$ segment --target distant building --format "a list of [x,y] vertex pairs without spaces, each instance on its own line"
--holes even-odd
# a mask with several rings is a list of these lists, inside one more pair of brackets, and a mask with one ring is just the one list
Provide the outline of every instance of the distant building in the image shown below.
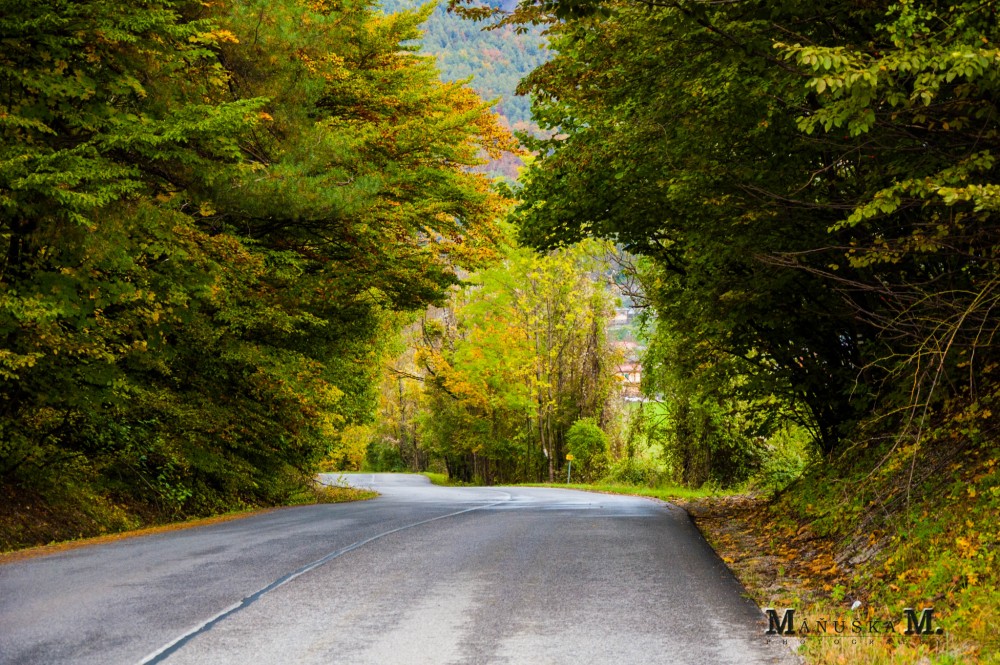
[[622,377],[626,385],[633,384],[637,386],[641,383],[642,369],[641,363],[637,362],[625,362],[619,366],[619,373]]
[[622,363],[618,367],[618,374],[622,380],[622,391],[626,398],[637,398],[641,397],[640,389],[642,374],[642,366],[640,362],[634,361],[627,361]]
[[[641,399],[640,387],[642,375],[642,367],[641,358],[645,347],[634,339],[633,334],[628,334],[625,339],[620,339],[610,342],[611,346],[617,353],[620,362],[617,367],[617,374],[620,378],[623,395],[627,401],[633,401]],[[609,330],[626,326],[633,317],[633,310],[623,308],[615,309],[615,317],[609,326]]]

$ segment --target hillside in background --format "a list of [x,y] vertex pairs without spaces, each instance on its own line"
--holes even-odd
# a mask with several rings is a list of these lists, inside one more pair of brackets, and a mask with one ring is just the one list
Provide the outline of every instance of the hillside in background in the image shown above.
[[[471,79],[470,86],[486,100],[498,100],[495,109],[514,131],[536,133],[539,127],[531,121],[530,97],[516,95],[515,91],[520,80],[549,58],[539,27],[532,27],[520,34],[510,25],[493,30],[484,30],[485,22],[467,20],[447,11],[444,4],[439,4],[427,21],[419,27],[423,33],[422,48],[424,53],[435,56],[443,80],[450,81]],[[517,178],[517,169],[523,165],[516,156],[509,154],[490,163],[487,172],[513,179]],[[420,8],[426,4],[415,0],[385,0],[380,4],[386,13]],[[493,1],[489,3],[499,7],[504,4]]]

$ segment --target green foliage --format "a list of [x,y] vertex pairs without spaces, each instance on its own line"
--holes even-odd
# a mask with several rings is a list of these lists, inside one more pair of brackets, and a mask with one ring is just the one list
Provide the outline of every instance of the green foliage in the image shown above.
[[459,272],[490,264],[501,232],[494,221],[506,205],[471,168],[515,145],[484,102],[464,85],[441,83],[432,62],[405,47],[427,12],[385,17],[363,2],[335,6],[324,2],[71,2],[46,0],[4,4],[0,17],[0,209],[0,482],[6,487],[44,487],[58,476],[154,516],[169,517],[284,501],[297,493],[325,457],[359,457],[345,431],[374,418],[380,363],[407,313],[442,301]]
[[[797,117],[799,128],[808,133],[826,132],[829,138],[847,130],[864,157],[864,187],[831,230],[850,239],[850,249],[830,267],[831,272],[858,271],[858,289],[879,295],[859,307],[860,315],[878,324],[880,347],[869,355],[871,365],[886,371],[892,382],[886,391],[890,407],[905,407],[909,414],[903,436],[919,438],[926,434],[927,414],[949,397],[972,405],[992,398],[994,355],[985,341],[998,329],[993,305],[997,297],[997,154],[1000,149],[1000,129],[995,121],[1000,36],[996,3],[961,3],[950,5],[923,2],[892,5],[876,29],[877,43],[810,46],[775,44],[784,57],[804,69],[817,101],[810,113]],[[835,183],[855,183],[860,174],[836,173]]]
[[761,467],[752,479],[751,486],[769,492],[779,492],[798,479],[804,473],[812,458],[806,433],[793,426],[789,426],[776,433],[765,445]]
[[599,474],[606,461],[609,450],[609,438],[599,426],[594,418],[582,418],[573,423],[567,431],[565,436],[567,449],[574,457],[577,462],[576,468],[578,472],[590,477]]
[[608,437],[592,418],[582,418],[573,423],[566,434],[566,441],[569,452],[584,464],[608,452]]
[[[553,60],[534,71],[521,86],[535,95],[535,117],[551,135],[532,144],[539,155],[528,172],[517,212],[522,239],[544,249],[591,236],[610,238],[648,259],[643,284],[658,323],[656,334],[677,379],[691,386],[686,412],[673,420],[705,439],[701,451],[724,448],[736,439],[711,435],[723,425],[711,412],[719,405],[727,419],[740,402],[749,407],[775,399],[788,420],[810,429],[819,449],[830,458],[865,430],[873,417],[907,437],[925,436],[928,410],[952,397],[971,403],[994,399],[992,338],[996,331],[997,235],[997,27],[995,3],[908,2],[890,6],[850,3],[825,4],[819,21],[812,3],[645,3],[570,0],[522,4],[507,21],[567,19],[548,28]],[[707,367],[723,366],[729,378],[705,381]],[[735,459],[729,473],[738,478],[754,466]]]
[[658,487],[664,479],[664,467],[649,457],[637,456],[626,456],[610,464],[604,477],[601,482],[605,484],[620,484],[632,486]]
[[[869,332],[851,317],[850,307],[815,273],[776,265],[770,258],[795,256],[809,267],[823,267],[829,258],[813,249],[830,245],[826,230],[838,219],[836,210],[789,200],[813,170],[823,147],[806,143],[786,108],[805,102],[807,93],[794,73],[774,66],[770,35],[754,17],[731,5],[677,6],[647,9],[623,1],[610,19],[582,18],[551,28],[550,46],[557,55],[527,78],[522,87],[535,93],[537,121],[555,135],[534,145],[541,155],[527,175],[518,214],[522,237],[534,246],[549,247],[590,235],[611,238],[648,259],[643,286],[664,335],[691,355],[690,365],[731,355],[763,399],[772,395],[801,404],[823,449],[832,452],[864,403],[864,393],[846,397],[855,384],[861,340]],[[769,20],[795,20],[811,7],[783,4]],[[725,36],[704,28],[705,22],[727,26]],[[752,11],[770,13],[762,4]]]
[[398,448],[384,441],[372,440],[368,444],[362,470],[373,472],[399,472],[407,470],[407,466]]
[[508,248],[503,264],[470,275],[466,288],[455,291],[447,308],[431,311],[409,330],[408,349],[399,356],[383,385],[382,430],[387,440],[392,440],[413,470],[424,470],[432,459],[443,460],[453,481],[494,483],[553,478],[565,463],[567,429],[581,417],[609,420],[608,402],[616,395],[613,358],[605,336],[606,322],[611,313],[611,297],[597,276],[603,271],[603,248],[596,242],[543,255],[516,247]]

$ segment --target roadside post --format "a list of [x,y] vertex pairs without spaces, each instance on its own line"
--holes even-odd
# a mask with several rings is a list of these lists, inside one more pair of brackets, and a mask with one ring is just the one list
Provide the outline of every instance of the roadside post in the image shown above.
[[570,484],[572,464],[572,461],[576,458],[571,454],[567,454],[565,459],[569,462],[568,466],[567,479],[567,484]]

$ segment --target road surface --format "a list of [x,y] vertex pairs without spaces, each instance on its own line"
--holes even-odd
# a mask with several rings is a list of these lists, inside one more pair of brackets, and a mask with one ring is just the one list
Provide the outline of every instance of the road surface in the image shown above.
[[351,484],[371,486],[383,495],[373,501],[289,508],[235,521],[96,545],[0,566],[0,664],[320,664],[620,664],[659,663],[752,664],[797,662],[786,648],[766,641],[760,613],[680,509],[647,499],[542,488],[448,488],[432,486],[422,475],[352,475]]

